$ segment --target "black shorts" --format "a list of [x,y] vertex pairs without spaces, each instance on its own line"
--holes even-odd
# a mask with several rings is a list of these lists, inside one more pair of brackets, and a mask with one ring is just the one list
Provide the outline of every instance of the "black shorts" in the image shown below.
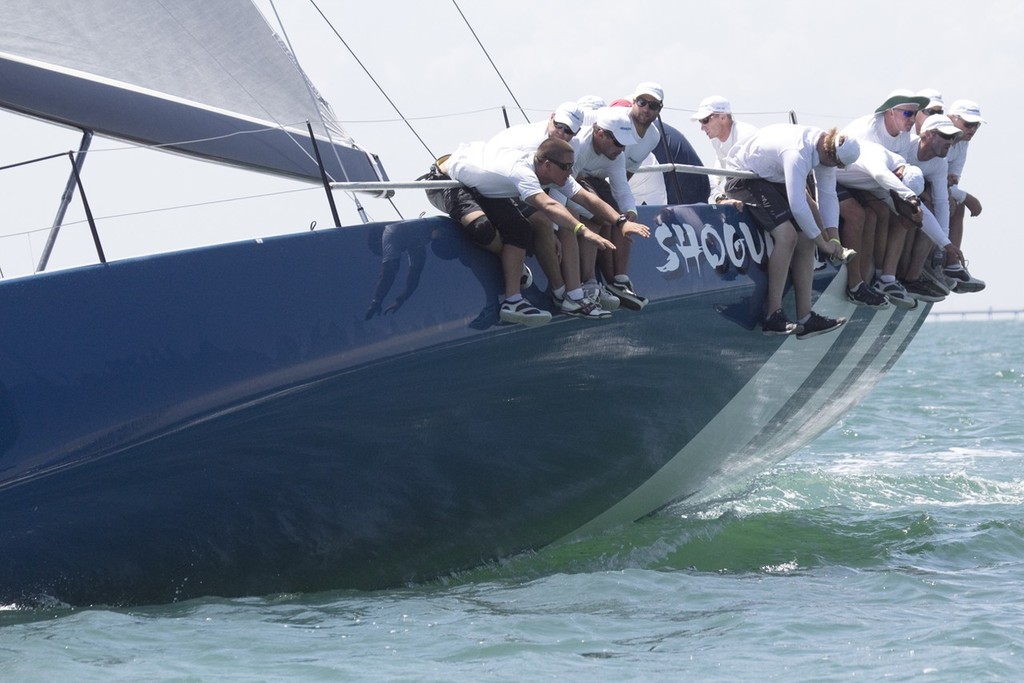
[[724,191],[729,198],[742,201],[750,212],[758,226],[769,232],[786,222],[791,222],[796,225],[787,197],[785,183],[773,183],[760,178],[738,178],[732,177],[725,183]]
[[590,176],[579,178],[578,182],[585,188],[595,193],[601,199],[612,207],[617,212],[619,212],[619,208],[613,196],[609,182],[606,178]]
[[[462,217],[474,212],[482,210],[502,239],[503,243],[529,250],[532,245],[532,225],[517,207],[515,201],[510,198],[491,198],[481,195],[473,189],[463,186],[461,187],[426,191],[428,199],[435,207],[446,213],[462,226]],[[449,179],[445,175],[437,173],[428,179]]]

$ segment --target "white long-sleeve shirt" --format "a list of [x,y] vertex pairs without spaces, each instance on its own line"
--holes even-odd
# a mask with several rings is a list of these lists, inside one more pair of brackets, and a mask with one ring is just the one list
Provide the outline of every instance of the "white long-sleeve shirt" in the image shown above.
[[840,132],[846,136],[856,139],[860,142],[865,141],[875,142],[895,153],[906,158],[908,150],[912,143],[910,131],[902,131],[895,136],[890,135],[884,125],[884,112],[860,117],[849,124]]
[[863,190],[887,202],[890,208],[894,208],[889,192],[894,190],[901,198],[910,199],[916,195],[895,175],[894,170],[907,163],[905,159],[875,142],[860,141],[860,155],[857,161],[842,169],[836,168],[836,181],[847,188]]
[[[962,174],[969,149],[969,141],[962,140],[952,145],[947,155],[948,167],[949,174],[955,175],[959,178]],[[952,199],[958,203],[963,203],[967,197],[967,192],[961,189],[958,183],[949,187],[949,194]]]
[[[738,142],[758,131],[756,126],[733,119],[729,134],[724,141],[711,137],[710,142],[716,155],[713,168],[726,169],[725,161],[731,151]],[[709,198],[709,204],[715,204],[721,198],[725,197],[724,187],[727,177],[715,175],[710,177],[711,188]]]
[[825,131],[819,128],[789,124],[775,124],[764,127],[737,143],[726,159],[727,168],[752,172],[769,182],[784,183],[791,212],[800,230],[812,240],[821,234],[807,199],[807,179],[810,174],[814,176],[820,215],[826,227],[838,227],[839,209],[835,187],[836,181],[835,168],[822,165],[816,149],[817,142]]
[[908,162],[920,168],[930,186],[933,210],[941,234],[925,225],[923,228],[930,239],[941,247],[949,243],[948,237],[950,213],[948,194],[948,160],[944,157],[934,157],[926,161],[921,161],[918,156],[920,141],[919,136],[912,136],[913,143],[906,157]]

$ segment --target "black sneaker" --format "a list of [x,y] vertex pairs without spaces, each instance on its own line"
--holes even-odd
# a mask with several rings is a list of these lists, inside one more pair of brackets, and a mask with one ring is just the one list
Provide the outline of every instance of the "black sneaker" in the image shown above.
[[945,295],[940,292],[929,280],[922,279],[904,282],[904,287],[909,295],[919,301],[932,302],[939,302],[945,300]]
[[985,282],[972,276],[965,267],[946,267],[942,270],[944,275],[956,281],[956,286],[954,291],[958,293],[967,293],[978,292],[985,288]]
[[797,325],[788,319],[782,309],[777,309],[762,322],[762,332],[766,335],[788,335],[794,333],[797,329]]
[[806,323],[798,324],[796,334],[797,339],[806,339],[836,330],[846,322],[846,317],[835,318],[835,319],[822,316],[812,311],[809,318]]
[[606,283],[606,287],[610,293],[619,299],[622,306],[634,310],[641,310],[648,304],[648,299],[640,295],[635,291],[631,282],[627,278],[626,282],[613,281]]
[[887,308],[889,304],[887,297],[879,292],[869,287],[862,281],[854,291],[847,290],[847,297],[849,301],[857,305],[880,309]]

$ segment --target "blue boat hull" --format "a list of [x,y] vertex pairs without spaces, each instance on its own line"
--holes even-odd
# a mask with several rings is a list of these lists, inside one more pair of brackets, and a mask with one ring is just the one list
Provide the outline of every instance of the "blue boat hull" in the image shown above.
[[[493,257],[465,243],[451,222],[439,218],[320,231],[118,262],[0,283],[0,320],[14,333],[0,342],[0,602],[48,595],[73,604],[162,602],[199,596],[393,586],[424,580],[638,518],[672,502],[721,496],[815,437],[863,397],[905,349],[927,312],[857,309],[835,294],[843,286],[830,267],[819,273],[819,308],[852,316],[842,332],[805,341],[764,336],[753,329],[764,290],[764,245],[736,213],[702,206],[642,210],[641,218],[656,229],[652,239],[635,243],[630,273],[652,303],[640,313],[622,311],[599,323],[559,316],[538,329],[497,324],[500,273]],[[396,281],[381,276],[381,239],[405,247]],[[412,296],[394,313],[366,316],[371,299],[387,290],[385,309],[408,283]],[[526,295],[543,302],[544,278],[535,266],[536,282]],[[418,280],[407,278],[411,263],[424,264]]]

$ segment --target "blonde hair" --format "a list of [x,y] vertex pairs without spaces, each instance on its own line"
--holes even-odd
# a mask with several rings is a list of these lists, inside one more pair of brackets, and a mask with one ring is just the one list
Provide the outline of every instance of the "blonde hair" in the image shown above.
[[836,127],[831,127],[825,134],[823,142],[824,151],[835,156],[837,148],[843,144],[846,139],[845,135],[839,134]]

